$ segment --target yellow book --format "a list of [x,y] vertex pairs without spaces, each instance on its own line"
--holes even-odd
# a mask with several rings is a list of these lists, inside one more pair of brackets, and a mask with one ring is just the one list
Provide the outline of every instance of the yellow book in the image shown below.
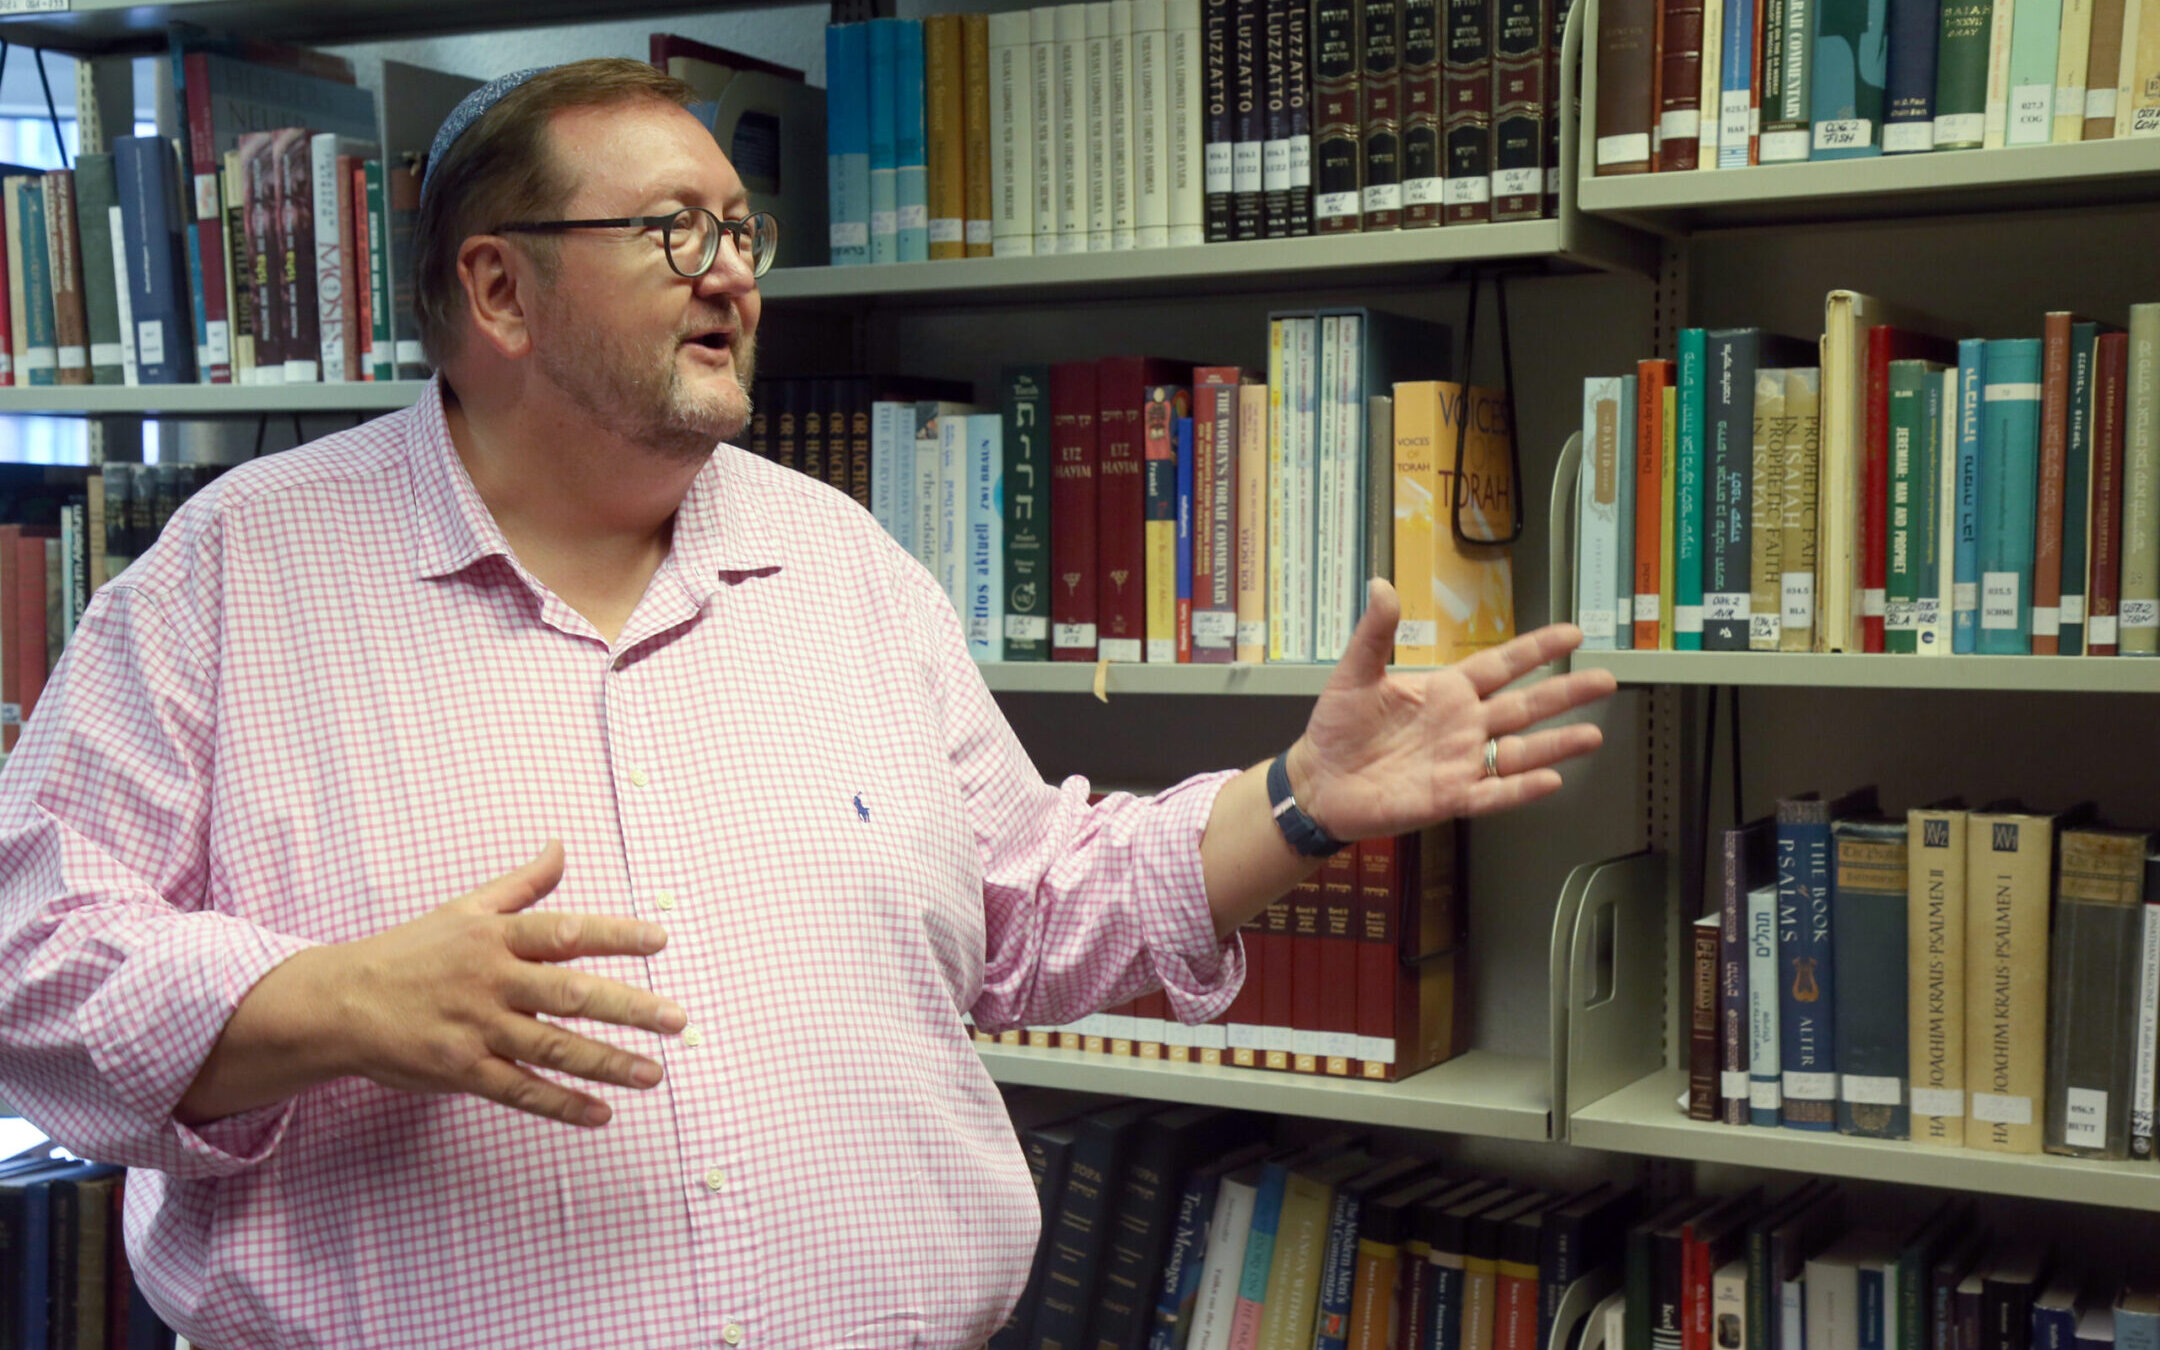
[[1813,649],[1818,530],[1818,481],[1820,457],[1820,369],[1792,368],[1785,372],[1785,441],[1782,458],[1781,519],[1783,563],[1781,636],[1778,650],[1806,652]]
[[1784,557],[1782,523],[1785,447],[1788,429],[1785,416],[1785,369],[1757,370],[1753,406],[1752,498],[1750,516],[1750,585],[1748,650],[1776,651],[1781,639],[1781,592]]
[[1269,441],[1271,389],[1249,382],[1239,387],[1237,467],[1237,532],[1234,540],[1237,614],[1235,660],[1256,663],[1267,660],[1268,639],[1266,517],[1269,485]]
[[925,81],[924,86],[930,259],[935,260],[965,257],[966,192],[965,187],[966,140],[964,117],[965,98],[961,22],[958,14],[929,15],[923,22]]
[[[1394,654],[1398,665],[1448,664],[1515,636],[1511,551],[1507,546],[1460,544],[1454,538],[1454,451],[1457,426],[1465,411],[1460,386],[1446,381],[1412,381],[1395,385],[1395,584],[1403,605]],[[1504,396],[1498,391],[1472,387],[1463,451],[1465,489],[1462,514],[1467,532],[1486,538],[1506,534],[1512,516],[1509,440]]]
[[1355,1150],[1289,1173],[1281,1206],[1257,1345],[1258,1350],[1309,1350],[1313,1343],[1323,1261],[1328,1243],[1335,1186],[1371,1166],[1372,1158]]
[[1662,425],[1664,442],[1661,483],[1658,651],[1675,650],[1675,583],[1677,488],[1677,388],[1669,383],[1662,391],[1663,405]]
[[1969,816],[1968,832],[1966,949],[1968,1078],[1968,1149],[2036,1154],[2042,1152],[2050,908],[2055,840],[2061,827],[2077,822],[2083,812],[2051,815],[1992,809]]
[[965,257],[987,257],[993,254],[992,156],[990,122],[988,14],[972,13],[960,16],[962,25]]
[[1191,416],[1190,391],[1181,387],[1151,386],[1143,410],[1143,432],[1146,516],[1144,524],[1146,635],[1145,658],[1150,663],[1176,663],[1177,657],[1176,586],[1177,542],[1177,461],[1175,435],[1176,419]]
[[1908,1004],[1911,1135],[1915,1142],[1961,1148],[1965,1141],[1965,993],[1968,812],[1957,808],[1933,807],[1908,811]]

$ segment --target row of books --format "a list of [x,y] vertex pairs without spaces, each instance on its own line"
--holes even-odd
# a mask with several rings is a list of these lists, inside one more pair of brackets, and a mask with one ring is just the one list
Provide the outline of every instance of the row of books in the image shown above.
[[1853,323],[1854,313],[1878,302],[1833,292],[1833,325],[1818,344],[1746,329],[1684,330],[1677,360],[1643,360],[1632,375],[1586,380],[1577,523],[1577,612],[1588,648],[2148,656],[2160,648],[2160,421],[2150,416],[2160,385],[2160,304],[2131,305],[2129,332],[2061,310],[2044,317],[2041,338],[1952,340],[1911,325]]
[[874,20],[827,29],[831,257],[835,265],[1155,248],[1231,240],[1533,219],[1557,209],[1557,117],[1551,113],[1565,8],[1534,0],[1325,0],[1095,0],[993,14]]
[[1826,0],[1607,0],[1598,16],[1596,171],[1599,175],[1743,167],[1747,165],[2088,140],[2160,134],[2160,5],[2146,0]]
[[1157,991],[1066,1026],[975,1033],[981,1041],[1214,1066],[1223,1065],[1388,1081],[1399,1080],[1459,1055],[1469,1044],[1470,968],[1467,952],[1461,830],[1451,823],[1414,835],[1361,841],[1331,857],[1318,872],[1250,922],[1242,933],[1248,975],[1226,1012],[1209,1023],[1188,1026],[1171,1017],[1165,996]]
[[1916,1218],[1885,1218],[1877,1205],[1856,1216],[1834,1184],[1816,1178],[1774,1200],[1758,1189],[1735,1195],[1682,1195],[1635,1219],[1624,1234],[1624,1285],[1590,1312],[1578,1350],[1968,1350],[2146,1350],[2160,1343],[2160,1290],[2144,1252],[2130,1258],[2147,1264],[2124,1278],[2111,1255],[2054,1248],[2037,1234],[1994,1235],[1964,1196],[1943,1200]]
[[[1396,374],[1446,361],[1447,331],[1378,312],[1347,310],[1274,315],[1266,383],[1244,369],[1129,356],[1006,369],[997,412],[926,390],[926,384],[879,378],[764,382],[748,437],[749,448],[847,489],[941,581],[964,620],[977,659],[1178,662],[1333,661],[1343,652],[1363,606],[1366,577],[1390,576],[1403,596],[1396,660],[1435,665],[1514,636],[1509,546],[1461,542],[1450,516],[1459,509],[1478,539],[1503,539],[1515,496],[1504,395]],[[1454,466],[1458,433],[1464,470],[1459,493]]]
[[132,1278],[123,1240],[122,1205],[127,1174],[118,1166],[53,1157],[50,1145],[39,1145],[0,1165],[0,1291],[0,1339],[19,1347],[115,1346],[135,1350],[174,1350],[175,1337],[142,1297]]
[[153,543],[176,507],[222,470],[215,465],[114,463],[89,471],[78,490],[40,498],[27,519],[0,525],[0,751],[13,749],[22,723],[32,714],[50,671],[55,668],[93,593]]
[[1010,1106],[1043,1206],[1042,1234],[1027,1291],[990,1346],[1045,1350],[1080,1345],[1145,1350],[1457,1348],[1461,1350],[1541,1350],[1564,1291],[1587,1272],[1618,1261],[1621,1229],[1640,1203],[1635,1192],[1603,1184],[1565,1195],[1446,1169],[1421,1157],[1377,1155],[1362,1135],[1340,1134],[1307,1148],[1273,1148],[1265,1119],[1217,1108],[1122,1102],[1076,1110],[1070,1094],[1018,1095]]
[[2007,1152],[2150,1161],[2154,1157],[2155,1009],[2160,1007],[2160,857],[2151,832],[2096,827],[2090,806],[2048,814],[2005,803],[1970,811],[1953,804],[1880,815],[1871,789],[1829,802],[1813,794],[1779,801],[1775,815],[1725,832],[1717,902],[1693,927],[1689,1113],[1692,1117]]

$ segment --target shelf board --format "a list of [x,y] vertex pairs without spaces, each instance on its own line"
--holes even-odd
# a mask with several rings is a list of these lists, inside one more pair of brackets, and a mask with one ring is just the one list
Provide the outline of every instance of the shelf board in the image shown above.
[[1687,233],[1698,229],[1772,224],[1783,225],[1990,211],[2017,211],[2147,202],[2160,195],[2160,138],[2144,138],[1931,153],[1852,160],[1752,166],[1738,169],[1580,178],[1577,196],[1581,209],[1664,233]]
[[1465,263],[1521,261],[1564,271],[1655,271],[1655,240],[1594,218],[1573,217],[1516,223],[1221,243],[1152,250],[953,260],[846,267],[776,268],[759,283],[764,299],[784,303],[887,307],[1036,302],[1055,299],[1124,299],[1236,292],[1282,293],[1321,288],[1335,290],[1366,284],[1397,286],[1442,277]]
[[1625,685],[1663,684],[2112,693],[2160,693],[2160,660],[2133,658],[1982,656],[1921,657],[1912,655],[1718,652],[1578,651],[1571,659],[1572,669],[1605,669]]
[[[1331,664],[1225,664],[1221,665],[1113,662],[1107,667],[1106,694],[1133,694],[1317,696],[1333,669]],[[996,692],[1060,693],[1085,694],[1093,691],[1097,667],[1094,663],[1068,662],[979,662],[987,687]]]
[[1676,1111],[1675,1100],[1687,1088],[1684,1071],[1660,1071],[1574,1113],[1568,1125],[1568,1142],[1580,1147],[1718,1163],[2160,1212],[2160,1170],[2147,1163],[2099,1161],[2045,1155],[2013,1155],[1785,1129],[1770,1130],[1690,1120]]
[[427,386],[426,380],[327,384],[255,385],[222,384],[49,386],[0,388],[0,414],[137,415],[248,417],[271,414],[389,411],[410,406]]
[[1405,1128],[1519,1140],[1546,1140],[1549,1136],[1549,1065],[1543,1060],[1474,1050],[1394,1085],[1248,1069],[1211,1067],[1077,1051],[977,1044],[983,1061],[995,1080],[1010,1085],[1047,1087],[1326,1119],[1356,1125]]
[[[598,17],[594,5],[566,0],[465,0],[453,5],[434,0],[164,0],[156,4],[134,0],[17,0],[0,6],[0,39],[80,54],[162,51],[167,23],[176,20],[259,37],[306,43],[341,43],[393,37],[582,22]],[[712,0],[615,0],[606,9],[606,18],[626,18],[712,11]],[[39,5],[49,6],[49,12],[32,12]]]

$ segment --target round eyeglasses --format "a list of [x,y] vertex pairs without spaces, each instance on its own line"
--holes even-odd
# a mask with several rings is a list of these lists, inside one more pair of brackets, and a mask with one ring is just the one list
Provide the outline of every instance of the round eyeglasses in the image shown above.
[[664,215],[599,219],[517,222],[498,225],[494,233],[557,233],[586,228],[634,228],[662,232],[660,244],[672,270],[686,279],[702,278],[716,262],[724,239],[731,244],[735,256],[749,267],[752,277],[762,277],[777,255],[778,219],[770,212],[756,212],[738,219],[724,219],[702,207],[689,207]]

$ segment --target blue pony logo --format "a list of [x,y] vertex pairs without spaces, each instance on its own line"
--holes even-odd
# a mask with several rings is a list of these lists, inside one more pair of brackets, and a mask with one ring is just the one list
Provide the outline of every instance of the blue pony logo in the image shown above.
[[853,799],[853,805],[859,820],[866,823],[870,820],[870,813],[862,798],[861,794],[857,793]]

